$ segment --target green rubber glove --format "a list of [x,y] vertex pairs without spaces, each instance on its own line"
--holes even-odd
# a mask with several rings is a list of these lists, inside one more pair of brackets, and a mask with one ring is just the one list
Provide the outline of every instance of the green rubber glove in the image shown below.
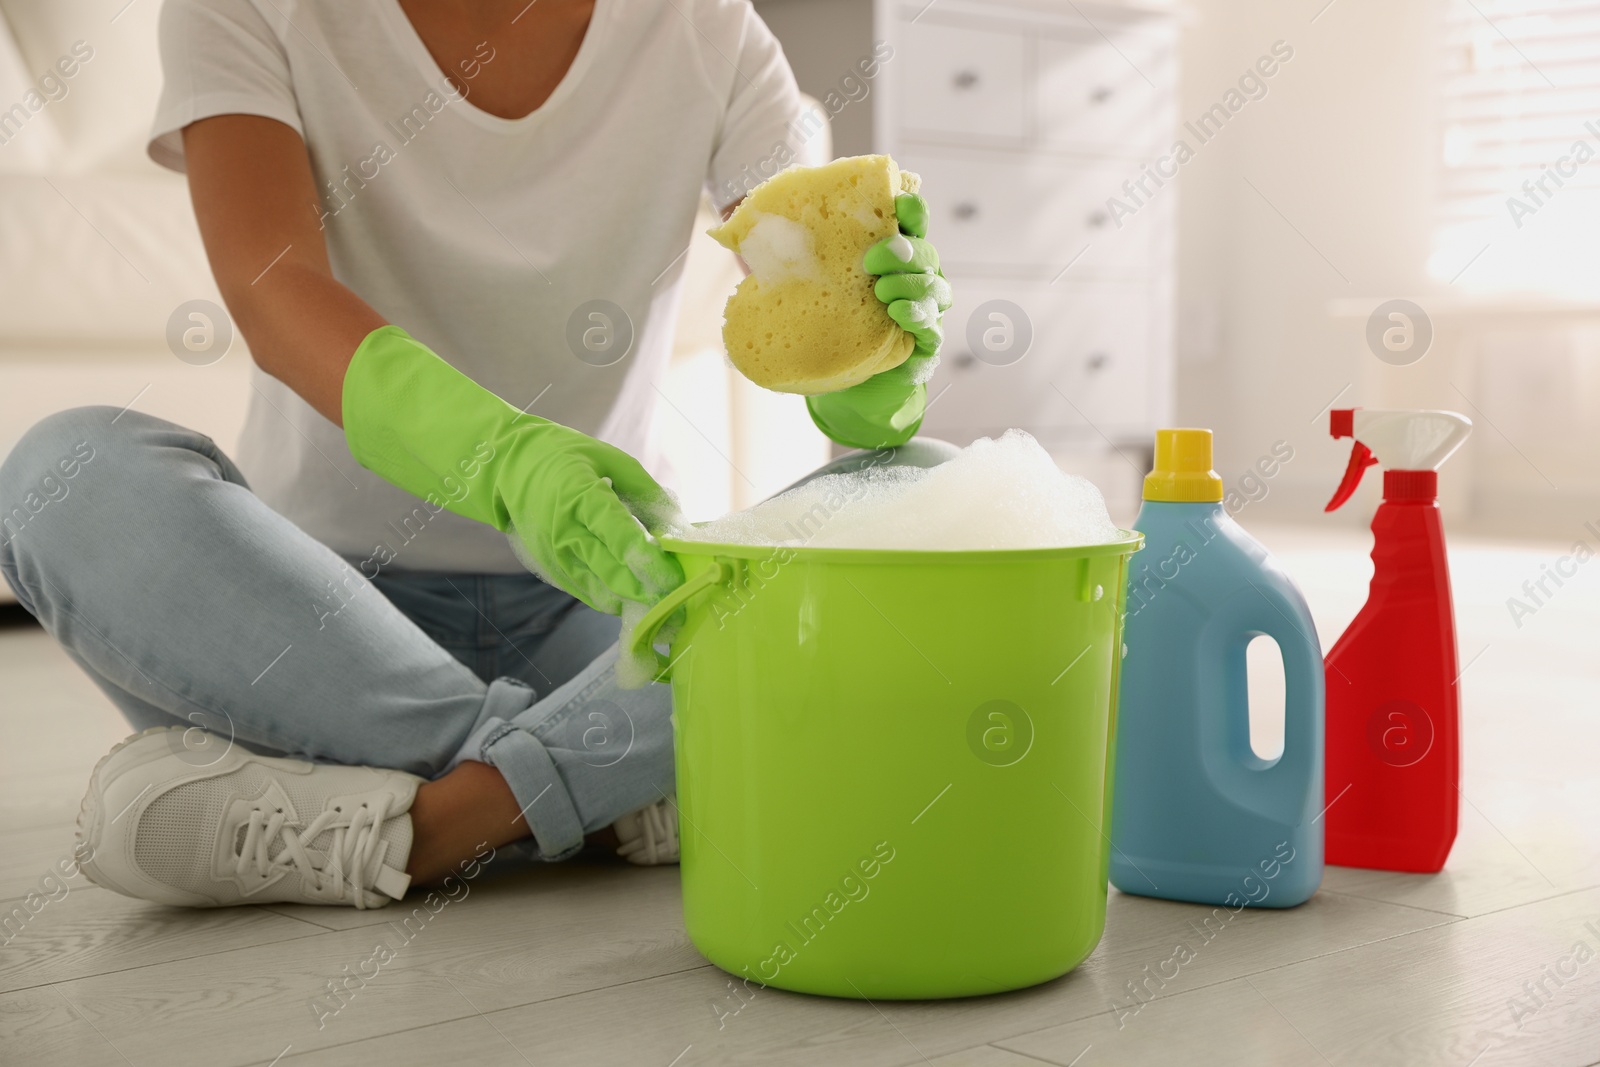
[[684,581],[679,562],[656,543],[640,523],[659,529],[677,508],[672,498],[629,454],[575,430],[523,412],[478,385],[398,327],[389,324],[370,333],[356,350],[343,383],[342,408],[345,433],[352,454],[364,467],[432,504],[493,526],[511,536],[523,559],[542,577],[604,613],[620,614],[623,600],[651,604]]
[[927,203],[915,194],[900,194],[894,202],[901,234],[879,242],[868,250],[862,263],[868,273],[879,276],[874,290],[892,319],[915,338],[912,354],[901,365],[842,391],[807,398],[807,407],[815,424],[833,441],[855,448],[899,447],[916,434],[926,409],[926,379],[931,375],[943,337],[941,319],[952,300],[951,288],[940,272],[938,252],[926,241]]

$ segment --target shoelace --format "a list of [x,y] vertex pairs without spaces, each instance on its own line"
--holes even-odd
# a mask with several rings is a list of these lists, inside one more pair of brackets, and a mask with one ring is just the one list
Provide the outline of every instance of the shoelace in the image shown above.
[[652,862],[659,861],[667,852],[677,850],[677,812],[665,799],[654,803],[636,813],[642,835],[619,848],[618,855],[628,857],[641,853]]
[[[372,806],[364,804],[357,808],[348,827],[334,827],[325,865],[319,869],[305,848],[344,816],[342,812],[327,809],[301,831],[289,825],[283,811],[266,812],[259,808],[252,811],[236,869],[238,875],[270,877],[276,870],[294,868],[322,894],[331,880],[335,899],[344,900],[348,889],[358,910],[367,907],[368,894],[372,892],[372,876],[367,872],[373,857],[381,846],[380,831],[385,821],[389,798],[383,796]],[[279,840],[284,844],[276,857],[269,856],[269,847]]]

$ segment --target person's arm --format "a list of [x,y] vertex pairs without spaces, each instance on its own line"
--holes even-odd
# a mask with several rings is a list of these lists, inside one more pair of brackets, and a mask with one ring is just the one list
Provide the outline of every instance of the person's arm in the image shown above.
[[359,345],[386,320],[332,275],[320,222],[319,202],[306,147],[298,132],[272,118],[230,114],[199,120],[182,131],[190,193],[210,264],[228,310],[259,367],[285,383],[334,424],[342,425],[342,390],[346,370]]
[[528,567],[598,610],[620,614],[624,600],[651,604],[683,581],[681,566],[646,533],[641,520],[659,528],[674,520],[675,503],[632,456],[568,427],[527,414],[486,390],[382,316],[331,275],[309,157],[299,133],[274,119],[224,114],[184,128],[185,157],[196,215],[219,288],[259,367],[281,380],[326,417],[343,428],[352,456],[363,466],[416,497],[507,532]]

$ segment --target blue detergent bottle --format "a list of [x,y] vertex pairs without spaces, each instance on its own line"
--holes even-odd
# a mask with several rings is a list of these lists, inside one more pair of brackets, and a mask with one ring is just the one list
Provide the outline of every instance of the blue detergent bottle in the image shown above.
[[[1222,481],[1212,469],[1212,433],[1203,429],[1161,429],[1156,436],[1155,468],[1144,482],[1144,502],[1135,525],[1146,541],[1130,567],[1113,782],[1110,881],[1124,893],[1227,906],[1292,907],[1312,896],[1323,877],[1324,674],[1320,647],[1306,603],[1284,570],[1226,513]],[[1263,759],[1250,748],[1246,646],[1263,633],[1275,640],[1282,654],[1285,682],[1284,749],[1276,759]]]

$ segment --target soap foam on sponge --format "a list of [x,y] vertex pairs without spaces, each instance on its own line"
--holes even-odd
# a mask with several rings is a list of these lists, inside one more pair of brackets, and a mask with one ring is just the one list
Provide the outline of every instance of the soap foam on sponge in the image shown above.
[[882,466],[817,478],[754,507],[699,526],[675,529],[672,535],[684,540],[734,544],[937,551],[975,551],[1079,546],[1117,541],[1120,535],[1097,488],[1085,478],[1064,473],[1030,434],[1013,428],[998,439],[981,438],[947,462],[934,467]]
[[813,235],[804,225],[780,215],[758,213],[740,245],[740,253],[754,278],[764,287],[773,287],[792,280],[822,281],[821,265],[815,254]]
[[752,271],[728,300],[724,314],[723,342],[736,369],[755,384],[775,391],[814,395],[847,388],[906,361],[915,340],[892,320],[874,293],[875,278],[864,270],[863,256],[874,243],[900,234],[893,201],[902,192],[916,193],[921,183],[915,174],[901,171],[886,154],[843,158],[819,167],[791,167],[756,187],[724,223],[708,232],[719,243],[741,255]]

